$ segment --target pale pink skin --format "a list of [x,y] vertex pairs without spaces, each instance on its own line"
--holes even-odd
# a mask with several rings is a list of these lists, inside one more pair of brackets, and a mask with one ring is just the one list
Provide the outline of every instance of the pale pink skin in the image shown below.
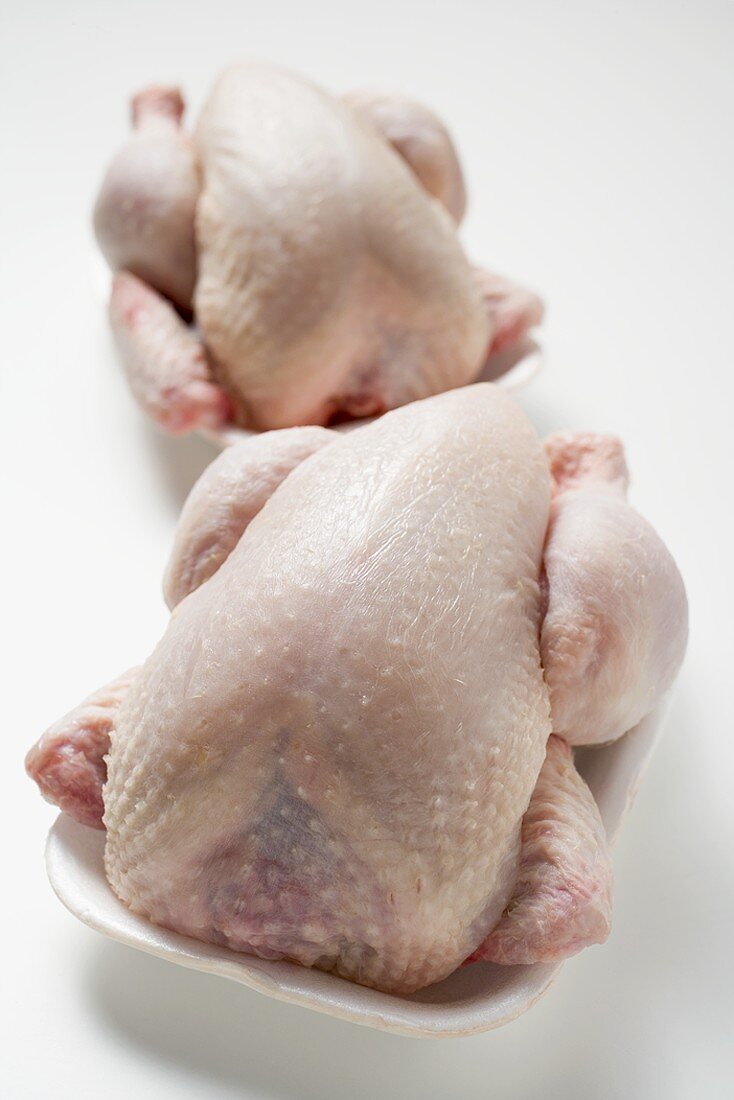
[[[180,307],[194,309],[203,362],[214,368],[209,380],[228,389],[231,417],[245,427],[267,429],[367,417],[474,380],[492,354],[520,340],[542,319],[542,304],[532,293],[468,265],[454,230],[465,208],[465,188],[457,154],[446,128],[430,109],[399,96],[360,92],[338,99],[293,76],[268,66],[242,65],[228,70],[214,88],[191,142],[180,126],[183,102],[177,89],[147,88],[133,100],[134,136],[116,157],[99,193],[94,222],[100,245],[113,270],[127,269]],[[141,401],[140,375],[145,376],[142,405],[162,427],[180,431],[202,426],[194,416],[183,427],[177,412],[165,414],[172,383],[171,362],[144,326],[128,330],[119,322],[114,329],[134,394]],[[252,119],[273,120],[265,140]],[[119,315],[113,290],[112,312]]]
[[467,203],[466,188],[458,156],[449,133],[440,119],[424,105],[399,95],[363,89],[348,94],[342,98],[365,122],[379,131],[397,153],[406,161],[424,189],[446,209],[458,225],[463,218]]
[[565,741],[553,734],[548,741],[546,757],[522,824],[522,849],[519,873],[510,903],[498,924],[472,957],[470,961],[488,961],[508,965],[558,961],[575,954],[588,945],[605,942],[611,927],[612,897],[612,866],[604,828],[595,799],[574,766],[572,751]]
[[[368,771],[374,797],[389,780],[395,813],[404,799],[403,771],[407,766],[416,799],[424,777],[424,754],[392,758],[398,751],[389,740],[365,747],[366,755],[333,760],[320,739],[328,735],[333,718],[321,730],[318,700],[325,711],[337,706],[345,683],[352,685],[341,712],[349,721],[355,721],[350,702],[368,668],[379,666],[384,641],[384,628],[373,637],[362,605],[357,603],[352,627],[345,634],[342,652],[351,652],[350,646],[357,646],[352,666],[320,667],[317,661],[318,676],[322,682],[314,702],[288,688],[291,676],[300,682],[298,654],[314,655],[323,644],[323,621],[342,616],[351,599],[349,587],[342,596],[327,583],[314,600],[301,642],[291,637],[299,622],[295,612],[290,612],[286,589],[281,592],[283,566],[271,562],[271,553],[285,535],[294,548],[292,588],[296,607],[302,607],[315,583],[311,577],[323,528],[325,532],[341,515],[345,550],[339,553],[366,553],[361,541],[351,545],[354,528],[377,506],[383,515],[369,540],[377,539],[366,558],[372,583],[365,592],[370,614],[380,619],[383,599],[386,624],[404,598],[418,596],[416,607],[405,621],[427,614],[447,581],[442,571],[448,567],[452,586],[465,567],[466,549],[458,516],[448,521],[460,542],[446,544],[461,551],[455,560],[437,545],[440,528],[424,533],[420,524],[435,523],[435,515],[457,506],[456,492],[447,495],[437,512],[429,501],[423,520],[416,521],[411,512],[426,492],[436,492],[436,479],[450,478],[450,485],[466,484],[468,493],[485,492],[474,479],[481,478],[481,465],[470,449],[487,434],[487,446],[498,447],[514,471],[508,483],[513,486],[528,462],[534,471],[512,508],[525,510],[522,524],[537,523],[539,507],[547,523],[548,501],[555,492],[546,558],[548,588],[546,622],[541,625],[541,651],[550,695],[551,719],[556,730],[564,717],[564,685],[574,675],[574,653],[578,653],[574,690],[580,697],[579,712],[596,714],[596,721],[585,729],[574,729],[576,743],[594,743],[599,732],[619,722],[620,704],[613,689],[599,691],[599,685],[618,676],[619,654],[616,645],[598,647],[596,675],[590,674],[585,652],[567,644],[561,679],[558,679],[557,638],[576,638],[580,624],[572,619],[579,614],[583,626],[587,615],[585,603],[593,602],[599,589],[610,593],[608,633],[613,637],[620,610],[614,594],[627,583],[616,563],[616,527],[601,522],[600,536],[610,540],[611,552],[595,561],[586,575],[590,587],[584,598],[582,569],[574,572],[573,602],[566,598],[568,588],[559,560],[547,556],[567,498],[575,508],[587,503],[592,525],[601,501],[610,500],[631,511],[621,497],[628,478],[619,441],[599,436],[553,437],[546,444],[551,470],[539,475],[535,465],[537,457],[505,396],[501,410],[495,409],[494,387],[477,386],[474,391],[458,391],[389,416],[402,419],[380,421],[385,426],[376,437],[372,429],[362,429],[351,440],[316,428],[275,433],[254,439],[218,457],[196,486],[183,515],[167,571],[166,590],[170,605],[175,606],[169,637],[161,644],[156,662],[149,663],[145,680],[135,685],[122,732],[118,729],[118,758],[109,822],[115,832],[127,832],[123,848],[128,853],[120,864],[120,853],[112,851],[107,862],[114,886],[138,910],[163,925],[274,958],[283,954],[314,966],[327,964],[308,944],[308,934],[293,941],[289,950],[283,950],[282,941],[266,930],[256,937],[251,929],[245,937],[236,933],[237,917],[222,910],[217,917],[219,932],[208,927],[211,918],[205,904],[203,909],[181,900],[192,892],[186,889],[187,875],[200,875],[202,867],[227,881],[201,887],[218,895],[226,885],[225,896],[261,891],[265,867],[255,863],[256,873],[247,856],[253,833],[242,822],[257,820],[257,799],[263,794],[251,776],[267,784],[270,723],[275,722],[273,736],[293,722],[303,729],[302,747],[294,753],[286,739],[281,764],[292,774],[313,816],[309,822],[299,817],[293,837],[273,833],[268,842],[272,854],[285,842],[305,845],[299,857],[301,868],[282,897],[291,922],[306,921],[312,929],[322,928],[315,896],[310,896],[308,859],[315,842],[309,831],[317,821],[331,831],[350,822],[361,842],[351,842],[353,854],[373,834],[377,837],[384,824],[364,816],[371,802],[349,795],[347,788],[339,795],[341,809],[336,819],[329,792],[333,784],[338,793],[347,776]],[[575,769],[568,743],[554,735],[546,742],[550,726],[539,715],[548,715],[549,703],[532,694],[547,691],[531,679],[520,725],[527,731],[533,722],[539,723],[534,739],[525,741],[523,754],[500,765],[500,786],[486,788],[483,796],[500,822],[509,809],[498,811],[501,799],[512,789],[518,823],[522,817],[520,856],[508,885],[502,870],[491,904],[501,903],[496,915],[484,930],[472,923],[476,940],[457,956],[462,944],[451,937],[437,940],[427,958],[420,957],[420,945],[399,947],[400,971],[386,941],[384,958],[364,958],[358,953],[331,963],[343,974],[379,987],[406,992],[450,972],[467,955],[513,966],[516,963],[556,961],[607,937],[611,912],[611,865],[600,814],[588,789]],[[163,693],[163,704],[180,728],[161,774],[173,777],[165,782],[184,783],[169,812],[183,814],[189,786],[208,783],[208,768],[217,787],[232,785],[231,799],[238,803],[233,822],[222,834],[229,838],[213,865],[204,824],[211,812],[199,820],[195,802],[186,821],[172,818],[164,847],[184,837],[184,848],[170,863],[144,871],[145,861],[153,858],[133,815],[146,813],[134,786],[128,791],[125,778],[141,750],[134,740],[152,719],[158,729],[158,718],[149,712],[149,701],[164,689],[160,676],[172,674],[175,681],[184,669],[186,686],[183,696],[177,687]],[[47,797],[87,824],[98,824],[105,771],[102,759],[115,713],[109,713],[94,744],[87,783],[79,797],[78,764],[64,773],[65,756],[57,752],[33,750],[31,771]],[[390,908],[371,885],[375,869],[370,865],[372,841],[362,851],[359,875],[350,870],[352,899],[343,916],[353,922],[344,934],[359,941],[377,927],[390,927]],[[410,523],[413,533],[406,544],[406,554],[416,553],[417,538],[426,541],[426,552],[437,555],[429,564],[438,588],[407,594],[402,587],[392,592],[394,565],[384,575],[377,573],[383,536],[389,561],[399,540],[403,523]],[[472,829],[482,821],[480,800],[483,772],[462,773],[469,759],[468,744],[447,773],[430,773],[450,783],[446,809],[436,804],[435,813],[443,820],[441,845],[449,862],[457,856],[448,840],[450,828],[457,826],[450,809],[457,787],[470,783],[474,802],[461,804],[480,808],[468,812],[480,814]],[[428,450],[417,454],[430,455],[430,475],[424,484],[418,471],[425,460],[406,457],[400,480],[390,488],[392,504],[375,492],[375,480],[386,476],[384,472],[396,458],[396,435],[409,447],[436,421],[438,453],[427,438]],[[484,672],[463,669],[450,683],[470,684],[472,693],[481,690],[487,676],[496,678],[482,706],[495,705],[502,678],[498,678],[496,663],[506,660],[506,642],[493,650],[491,641],[485,644],[496,657],[487,665],[484,660],[485,647],[466,652],[461,660],[480,659]],[[423,920],[441,924],[449,908],[463,900],[474,873],[487,857],[487,849],[473,847],[473,860],[468,866],[458,859],[452,902],[442,901],[432,908],[424,885]],[[427,710],[414,688],[396,679],[385,704],[390,711],[413,716],[414,725],[426,730],[436,707],[431,703]],[[649,684],[649,668],[645,661],[638,663],[638,682],[629,674],[623,685],[623,710],[630,712],[629,698],[635,699],[632,713],[654,706],[669,678],[663,678],[656,689]],[[53,730],[60,730],[62,746],[71,746],[82,759],[90,741],[88,703]],[[227,734],[222,742],[205,732],[220,723],[225,731],[234,728],[247,717],[258,731],[242,772],[238,772],[238,742]],[[519,597],[528,599],[540,618],[543,601],[537,591],[541,562],[539,551],[535,568],[520,586],[511,580],[512,599],[492,604],[504,616]],[[632,558],[624,568],[659,571],[665,589],[680,582],[672,577],[667,559],[659,552],[657,536],[650,536],[656,549],[652,557]],[[638,652],[650,646],[634,639],[634,630],[647,636],[650,610],[643,599],[640,621],[635,618],[639,609],[627,603],[621,605],[626,616],[627,642]],[[519,567],[506,546],[507,519],[497,516],[493,552],[502,571]],[[656,644],[681,655],[685,643],[685,617],[667,615],[668,629],[675,639],[655,635]],[[229,675],[236,679],[246,670],[250,657],[236,656],[251,649],[265,683],[254,680],[247,690],[240,687],[228,701]],[[204,652],[194,644],[202,624],[218,623],[217,631],[230,639],[218,657],[216,634],[207,642]],[[252,613],[239,607],[251,583],[274,569]],[[433,670],[433,678],[445,675],[447,661],[455,659],[456,630],[450,629],[445,637],[442,661]],[[181,886],[170,885],[168,902],[150,895],[151,885],[166,881],[166,877],[183,874]],[[498,753],[509,751],[509,731],[517,728],[517,716],[500,720],[503,733]],[[283,656],[278,642],[281,618],[295,656]],[[423,630],[414,635],[416,647],[405,669],[427,659],[417,656],[423,643]],[[283,921],[284,913],[270,912],[269,899],[263,895],[263,919]],[[384,716],[373,702],[365,714],[379,728]],[[475,601],[485,596],[476,589],[479,561],[471,567],[470,578]],[[400,874],[417,853],[402,851],[397,862]],[[216,681],[210,702],[206,701],[206,666]],[[348,870],[341,862],[334,864],[335,882],[342,881]],[[424,629],[435,630],[443,621],[428,614]],[[58,731],[42,738],[41,747],[59,742]],[[201,850],[198,854],[190,845],[201,825]],[[573,545],[564,548],[563,558],[582,557]],[[361,753],[361,737],[347,744],[350,753]],[[338,591],[342,569],[339,557],[333,560]],[[230,794],[220,808],[223,817],[231,816]],[[316,507],[317,486],[324,494],[321,514]],[[338,896],[329,910],[331,922],[341,903]],[[486,505],[476,513],[479,523],[487,522]],[[454,467],[465,446],[470,452],[460,460],[468,465]],[[372,459],[368,439],[374,439],[378,449]],[[458,434],[453,429],[458,414],[463,430]],[[551,616],[553,644],[549,644],[548,617]],[[544,497],[537,477],[547,478]],[[559,609],[565,607],[569,618],[564,624]],[[238,869],[249,865],[238,885]],[[545,745],[545,764],[536,749]],[[355,461],[355,444],[365,430]],[[119,797],[133,799],[126,810]],[[221,520],[221,529],[210,520],[214,514]],[[531,635],[537,640],[537,625],[531,623]],[[436,654],[439,642],[431,642],[430,652]],[[431,680],[425,682],[424,692],[434,689]],[[462,708],[462,725],[471,713]],[[250,622],[243,639],[241,623]],[[480,750],[481,741],[472,744],[472,752]],[[526,561],[527,550],[520,552],[520,561]],[[425,760],[439,758],[429,751]],[[128,875],[139,876],[133,886]],[[351,761],[348,772],[339,770]],[[196,731],[204,730],[201,743]],[[260,845],[268,839],[258,834]],[[511,432],[503,443],[502,432]],[[368,645],[377,647],[371,656]]]
[[112,161],[101,187],[94,211],[94,228],[101,249],[112,270],[127,270],[142,279],[183,309],[190,310],[196,278],[196,250],[194,232],[194,219],[200,186],[191,142],[181,128],[184,104],[178,88],[153,86],[133,96],[131,107],[133,134]]
[[131,388],[140,405],[157,424],[172,434],[181,434],[196,428],[218,429],[230,418],[233,406],[226,392],[212,381],[210,368],[204,347],[192,329],[186,325],[172,306],[145,283],[128,272],[119,272],[114,278],[109,310],[110,321]]
[[131,669],[95,692],[49,728],[27,754],[25,764],[27,773],[38,785],[44,798],[59,807],[82,824],[101,829],[104,809],[103,788],[107,774],[105,758],[110,746],[110,735],[120,705],[138,669]]
[[639,722],[671,687],[686,650],[688,627],[686,592],[675,562],[654,529],[626,502],[628,474],[620,441],[607,436],[561,434],[546,440],[554,494],[544,560],[548,602],[541,632],[541,656],[550,693],[554,731],[573,744],[594,744],[614,740]]

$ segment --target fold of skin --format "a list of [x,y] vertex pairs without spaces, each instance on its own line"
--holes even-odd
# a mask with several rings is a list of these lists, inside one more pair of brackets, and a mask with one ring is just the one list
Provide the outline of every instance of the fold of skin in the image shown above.
[[554,731],[573,745],[610,742],[635,726],[671,687],[686,651],[688,628],[688,610],[684,585],[674,560],[655,530],[625,500],[628,476],[620,442],[608,436],[560,434],[546,441],[554,492],[544,563],[548,602],[541,630],[541,656],[550,692]]
[[115,156],[104,178],[94,209],[94,228],[101,250],[113,271],[127,270],[154,288],[184,310],[190,310],[196,278],[196,253],[194,222],[200,187],[193,146],[181,127],[184,105],[179,89],[154,85],[132,98],[133,133],[125,145]]

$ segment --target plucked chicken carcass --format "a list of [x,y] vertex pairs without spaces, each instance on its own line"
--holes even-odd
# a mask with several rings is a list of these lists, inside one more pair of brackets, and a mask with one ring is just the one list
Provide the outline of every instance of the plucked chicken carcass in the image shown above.
[[[219,425],[232,418],[249,428],[276,428],[370,416],[476,379],[490,354],[518,341],[541,319],[542,307],[536,296],[498,276],[471,267],[458,242],[457,227],[466,203],[461,169],[447,129],[429,109],[400,97],[363,93],[337,98],[300,78],[270,66],[250,63],[229,68],[215,85],[191,137],[182,128],[183,101],[177,88],[150,87],[132,99],[133,136],[115,157],[102,185],[93,217],[98,241],[115,275],[110,306],[111,323],[133,391],[146,412],[172,432]],[[190,327],[177,312],[192,310],[197,327]]]
[[606,436],[555,436],[543,446],[518,406],[494,385],[478,384],[420,401],[345,436],[320,427],[286,429],[256,436],[227,450],[205,472],[185,504],[164,584],[172,619],[161,642],[142,668],[93,696],[50,730],[28,756],[28,769],[45,795],[81,821],[107,829],[105,869],[113,890],[131,909],[172,930],[244,952],[316,966],[383,990],[406,993],[442,979],[469,957],[507,964],[559,959],[607,936],[611,909],[611,867],[595,800],[575,769],[570,746],[617,738],[653,706],[675,677],[686,644],[687,604],[678,569],[656,534],[625,502],[626,471],[620,445]]

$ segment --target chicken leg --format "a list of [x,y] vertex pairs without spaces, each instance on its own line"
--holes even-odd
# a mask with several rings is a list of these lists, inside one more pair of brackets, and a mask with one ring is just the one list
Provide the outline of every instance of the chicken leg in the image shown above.
[[612,873],[610,853],[596,802],[574,766],[571,748],[560,738],[554,735],[548,741],[546,757],[522,824],[522,846],[519,872],[509,905],[497,925],[469,961],[483,960],[509,965],[556,961],[574,954],[589,945],[604,942],[610,930]]
[[94,211],[94,228],[100,248],[113,270],[129,270],[183,309],[190,309],[196,276],[196,257],[194,233],[195,210],[199,194],[199,183],[191,142],[180,127],[184,106],[179,89],[156,86],[142,90],[132,100],[133,134],[114,159],[103,181]]
[[121,703],[139,669],[133,668],[95,692],[49,728],[27,754],[25,764],[27,773],[37,784],[46,800],[55,804],[79,822],[97,828],[103,828],[103,788],[107,775],[105,759],[110,747],[110,737]]
[[548,603],[541,630],[541,656],[550,694],[554,731],[572,744],[592,744],[613,740],[632,728],[651,710],[670,687],[682,662],[687,640],[687,604],[684,586],[675,562],[655,530],[626,502],[627,472],[621,444],[610,436],[562,434],[547,439],[546,445],[555,492],[544,558]]
[[109,309],[110,321],[130,387],[141,406],[157,424],[175,435],[196,428],[218,428],[231,417],[232,405],[229,396],[214,380],[205,347],[194,330],[185,323],[170,304],[147,284],[128,272],[121,272],[114,277]]

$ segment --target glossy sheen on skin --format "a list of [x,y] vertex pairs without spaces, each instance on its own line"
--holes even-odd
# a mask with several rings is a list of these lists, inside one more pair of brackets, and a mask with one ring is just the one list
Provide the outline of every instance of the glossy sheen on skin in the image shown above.
[[546,758],[522,824],[522,853],[519,873],[510,903],[498,924],[472,958],[508,965],[558,961],[576,953],[586,946],[606,941],[611,925],[612,895],[612,866],[604,829],[595,800],[574,765],[572,751],[562,739],[552,735],[548,742]]
[[37,783],[44,797],[85,825],[102,829],[103,805],[102,789],[106,776],[105,756],[109,750],[110,736],[120,704],[138,670],[131,669],[91,695],[79,705],[52,725],[28,753],[25,761],[26,771]]
[[247,526],[290,472],[311,454],[340,438],[338,434],[325,428],[312,426],[274,431],[250,437],[225,449],[201,476],[187,498],[178,523],[174,543],[164,578],[164,594],[169,608],[175,607],[183,598],[213,575],[233,550]]
[[620,444],[607,436],[553,437],[546,443],[557,492],[553,502],[544,562],[547,581],[548,605],[541,631],[541,655],[551,698],[554,731],[573,744],[601,743],[621,736],[649,712],[673,683],[685,653],[688,628],[687,600],[682,580],[674,560],[656,532],[625,500],[627,472]]
[[218,572],[179,605],[160,644],[131,688],[113,733],[105,798],[107,877],[122,900],[157,923],[194,936],[269,957],[286,956],[389,991],[408,992],[450,974],[496,923],[510,896],[518,865],[520,825],[541,766],[550,729],[549,704],[538,655],[540,561],[551,493],[541,444],[515,404],[499,390],[485,385],[449,393],[393,413],[307,458],[277,489]]
[[376,131],[345,104],[298,77],[269,66],[244,63],[228,69],[217,82],[202,112],[194,138],[202,175],[202,191],[195,216],[200,270],[194,300],[196,317],[221,379],[244,400],[243,416],[256,426],[283,427],[305,423],[328,423],[335,415],[366,416],[469,381],[479,373],[489,346],[490,323],[448,214],[417,185],[412,171]]
[[127,269],[183,308],[190,308],[196,276],[196,258],[194,234],[194,215],[199,193],[199,180],[190,141],[180,128],[184,102],[177,88],[152,87],[133,98],[132,109],[134,129],[132,136],[112,161],[101,187],[94,211],[94,228],[101,249],[113,270]]
[[123,271],[114,277],[109,311],[110,321],[132,390],[141,406],[153,420],[173,434],[184,432],[193,427],[219,428],[231,415],[231,402],[225,392],[212,382],[205,349],[196,335],[182,320],[170,304],[133,275]]

